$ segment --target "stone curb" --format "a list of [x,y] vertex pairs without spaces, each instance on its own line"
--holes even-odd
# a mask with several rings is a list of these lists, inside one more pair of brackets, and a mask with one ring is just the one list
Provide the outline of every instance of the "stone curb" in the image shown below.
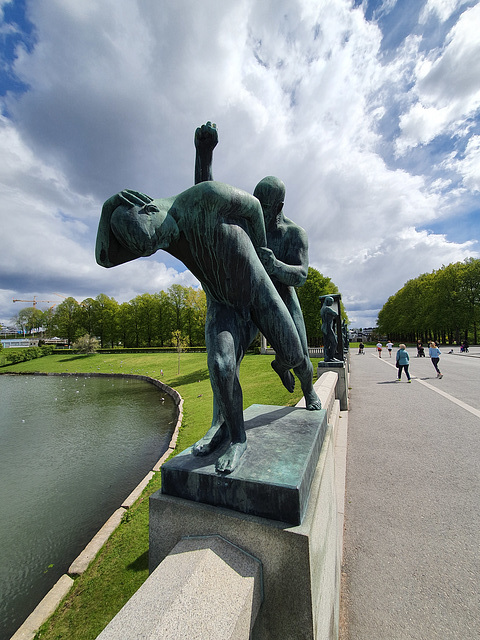
[[57,582],[37,606],[11,638],[11,640],[32,640],[38,629],[45,621],[49,617],[53,614],[74,583],[74,579],[64,573]]
[[78,576],[83,574],[102,547],[107,540],[120,523],[126,509],[119,507],[102,527],[70,566],[67,573],[72,576]]
[[144,489],[146,488],[150,481],[155,475],[155,470],[151,470],[145,477],[129,495],[124,501],[121,506],[123,509],[127,509],[131,508],[136,501],[140,496]]

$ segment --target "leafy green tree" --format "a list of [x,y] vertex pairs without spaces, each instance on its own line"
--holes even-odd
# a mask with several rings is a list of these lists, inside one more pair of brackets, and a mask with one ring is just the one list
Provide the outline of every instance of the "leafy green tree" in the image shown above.
[[141,321],[141,340],[142,344],[149,347],[158,342],[157,338],[158,332],[157,317],[158,319],[157,298],[152,294],[146,293],[137,297],[140,309]]
[[379,312],[378,321],[379,331],[397,339],[420,339],[425,342],[430,339],[457,344],[464,339],[470,340],[470,333],[477,343],[480,302],[480,260],[470,258],[462,262],[453,263],[431,273],[425,273],[409,281],[394,295],[390,297]]
[[45,335],[51,337],[55,335],[54,319],[55,315],[55,307],[53,306],[43,312],[42,326],[45,328]]
[[388,335],[391,339],[398,340],[398,336],[400,335],[400,326],[397,321],[397,316],[396,312],[398,300],[397,296],[390,296],[379,312],[377,321],[378,331],[381,335]]
[[130,317],[131,323],[130,327],[132,343],[132,346],[136,347],[140,346],[141,337],[142,317],[142,310],[141,305],[139,300],[139,296],[138,296],[129,302],[130,310]]
[[94,305],[94,318],[95,316],[94,331],[95,335],[100,339],[100,343],[102,347],[108,343],[113,347],[117,339],[117,320],[118,302],[113,298],[111,298],[104,294],[100,294],[95,298]]
[[[473,330],[473,343],[478,344],[478,329],[480,302],[480,259],[469,258],[464,262],[463,276],[460,288],[460,297],[465,301],[465,310],[469,317],[469,329]],[[468,340],[468,329],[466,329],[464,339]]]
[[186,295],[186,288],[178,284],[174,284],[167,291],[171,305],[172,305],[173,313],[174,330],[178,330],[182,331],[183,327]]
[[157,337],[159,346],[163,346],[168,343],[174,327],[173,322],[173,310],[168,292],[163,291],[154,294],[156,301],[156,317],[155,322],[157,329]]
[[201,289],[197,290],[192,287],[188,287],[185,291],[184,302],[184,318],[185,332],[188,337],[190,347],[205,343],[205,332],[206,312],[207,306],[205,292]]
[[125,302],[120,304],[116,314],[117,328],[119,341],[123,347],[130,347],[134,345],[132,326],[132,309],[130,303]]
[[59,337],[66,338],[69,346],[81,333],[80,317],[80,306],[76,300],[72,297],[68,297],[56,307],[53,319],[53,328]]
[[19,328],[22,328],[27,334],[31,333],[33,329],[38,329],[43,326],[44,316],[44,312],[39,309],[35,307],[27,307],[20,310],[18,314],[16,323]]
[[464,301],[460,295],[461,284],[463,267],[463,263],[455,263],[442,268],[432,273],[433,281],[432,289],[434,287],[435,293],[432,297],[433,306],[432,315],[436,315],[436,323],[431,317],[429,326],[433,326],[440,335],[434,336],[434,331],[431,332],[433,338],[445,341],[445,335],[448,336],[448,340],[451,344],[455,341],[459,342],[461,329],[468,321]]
[[84,300],[81,304],[79,315],[79,320],[82,327],[88,335],[94,335],[96,331],[97,319],[99,309],[97,302],[93,298],[89,297]]

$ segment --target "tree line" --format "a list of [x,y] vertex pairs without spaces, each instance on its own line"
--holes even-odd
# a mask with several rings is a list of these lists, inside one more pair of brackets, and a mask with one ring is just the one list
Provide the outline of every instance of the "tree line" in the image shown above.
[[378,317],[378,328],[380,333],[394,340],[422,341],[426,342],[431,339],[443,343],[458,344],[466,340],[470,343],[478,344],[478,329],[480,306],[480,259],[469,258],[462,262],[454,263],[432,272],[423,274],[407,282],[399,291],[389,298],[380,311]]
[[189,346],[204,346],[204,329],[206,314],[206,300],[204,290],[180,285],[173,285],[167,290],[152,294],[146,293],[137,296],[128,302],[118,303],[114,298],[102,293],[93,298],[87,298],[80,302],[70,296],[54,308],[44,311],[28,307],[19,312],[16,323],[28,333],[35,329],[44,328],[46,337],[57,336],[66,339],[69,345],[85,334],[97,337],[101,347],[111,347],[120,346],[132,348],[159,346],[169,346],[174,344],[173,332],[181,332]]
[[[27,333],[43,328],[47,337],[57,336],[66,339],[70,345],[84,335],[97,336],[101,347],[123,346],[128,348],[178,346],[180,339],[184,345],[192,347],[205,345],[206,296],[203,290],[175,284],[166,291],[138,295],[129,302],[121,303],[103,293],[79,302],[74,297],[69,297],[55,307],[46,311],[31,307],[22,308],[14,322]],[[304,316],[308,340],[311,346],[322,345],[322,339],[319,296],[339,292],[332,280],[310,266],[306,283],[297,289],[298,295]]]

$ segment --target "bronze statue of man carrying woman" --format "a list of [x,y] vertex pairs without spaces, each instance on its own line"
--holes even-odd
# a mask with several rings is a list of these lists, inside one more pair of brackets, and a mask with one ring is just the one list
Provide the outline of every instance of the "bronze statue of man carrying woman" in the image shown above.
[[[272,252],[268,249],[262,208],[258,199],[244,191],[212,180],[206,180],[173,197],[154,199],[137,191],[125,190],[113,196],[104,203],[98,231],[96,249],[96,262],[105,267],[112,267],[142,256],[150,256],[161,248],[179,259],[200,281],[207,297],[206,342],[210,377],[214,399],[214,410],[212,424],[206,435],[193,446],[194,455],[208,455],[228,439],[228,447],[215,465],[218,472],[229,473],[235,469],[246,448],[242,392],[239,380],[239,367],[246,350],[260,329],[277,353],[275,370],[287,388],[293,390],[291,369],[299,367],[304,360],[303,346],[296,324],[267,272]],[[197,152],[197,164],[202,167]]]

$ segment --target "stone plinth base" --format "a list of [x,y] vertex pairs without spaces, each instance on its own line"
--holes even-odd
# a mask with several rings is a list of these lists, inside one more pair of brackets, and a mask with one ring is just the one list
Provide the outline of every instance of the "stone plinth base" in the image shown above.
[[262,601],[262,569],[260,561],[247,554],[218,536],[186,538],[180,541],[97,638],[97,640],[144,640],[148,638],[210,640],[214,638],[248,640]]
[[327,362],[319,361],[317,369],[317,375],[318,379],[323,373],[330,371],[336,372],[338,375],[338,381],[336,387],[336,397],[340,402],[340,408],[343,412],[348,410],[348,369],[344,362]]
[[291,524],[300,524],[307,505],[310,488],[325,435],[327,420],[325,410],[309,411],[299,408],[268,405],[252,405],[244,413],[247,447],[238,466],[231,474],[226,475],[215,472],[215,462],[225,449],[227,445],[208,456],[198,457],[193,455],[190,447],[162,465],[162,493],[212,505],[225,507],[249,514],[282,521]]
[[302,523],[296,526],[227,509],[167,495],[158,492],[150,497],[150,571],[154,570],[182,538],[189,536],[219,535],[261,561],[263,568],[264,601],[260,609],[252,633],[253,640],[331,640],[338,637],[338,624],[340,567],[336,525],[336,508],[332,428],[328,424],[320,456],[317,462]]

